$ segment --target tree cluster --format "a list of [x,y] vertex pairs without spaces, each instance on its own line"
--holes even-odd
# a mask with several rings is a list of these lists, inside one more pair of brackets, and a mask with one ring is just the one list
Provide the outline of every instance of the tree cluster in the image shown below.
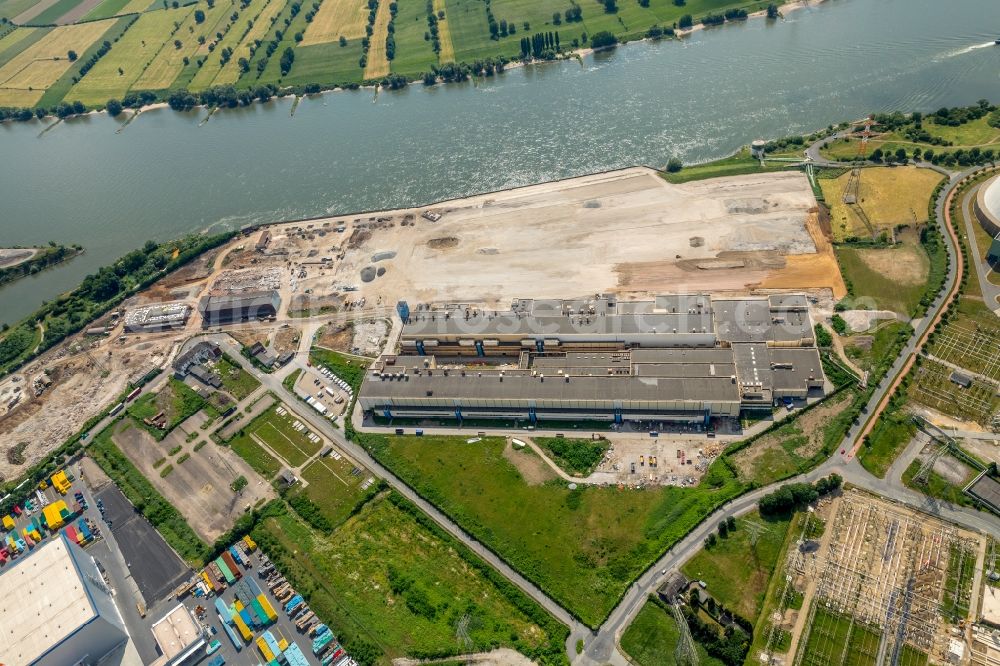
[[815,484],[803,483],[797,483],[787,484],[761,498],[757,505],[762,514],[771,515],[787,514],[815,501],[820,497],[834,491],[842,485],[842,478],[836,474],[818,480]]
[[543,33],[536,33],[530,37],[523,37],[520,41],[521,57],[525,59],[531,58],[538,59],[551,60],[560,49],[560,39],[558,31],[554,32],[551,31]]
[[617,37],[612,33],[608,31],[599,31],[591,36],[590,42],[592,47],[595,49],[610,47],[616,45],[618,41]]

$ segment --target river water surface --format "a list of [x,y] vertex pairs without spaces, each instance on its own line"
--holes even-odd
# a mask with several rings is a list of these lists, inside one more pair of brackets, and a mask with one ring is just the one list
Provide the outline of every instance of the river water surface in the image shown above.
[[371,209],[400,207],[637,164],[661,166],[673,155],[689,163],[722,157],[756,137],[770,138],[807,132],[831,123],[888,110],[931,110],[987,98],[1000,103],[1000,48],[991,45],[1000,34],[1000,12],[996,0],[830,0],[816,7],[793,12],[782,22],[760,20],[698,32],[683,41],[637,43],[575,61],[518,68],[482,81],[381,93],[376,100],[371,90],[331,93],[303,101],[292,118],[290,99],[222,112],[203,125],[204,109],[182,114],[165,109],[146,112],[119,134],[120,123],[101,114],[63,123],[41,136],[42,123],[0,124],[0,245],[58,242],[83,244],[88,252],[67,265],[0,289],[0,321],[12,322],[33,310],[42,300],[73,287],[88,273],[150,239],[163,240],[191,231],[239,227],[244,224]]

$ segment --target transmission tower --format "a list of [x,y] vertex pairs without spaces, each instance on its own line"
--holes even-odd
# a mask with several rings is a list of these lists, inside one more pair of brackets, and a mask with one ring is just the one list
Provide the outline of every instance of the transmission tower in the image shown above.
[[945,455],[949,451],[950,445],[948,442],[944,442],[929,456],[924,461],[916,475],[913,478],[914,482],[922,485],[926,485],[928,481],[930,472],[938,460]]
[[456,638],[463,654],[472,654],[473,643],[468,632],[468,627],[471,617],[467,612],[460,618],[456,624]]
[[686,619],[683,614],[678,603],[676,601],[670,604],[671,611],[678,627],[680,635],[675,650],[675,659],[678,666],[698,666],[699,662],[697,650]]

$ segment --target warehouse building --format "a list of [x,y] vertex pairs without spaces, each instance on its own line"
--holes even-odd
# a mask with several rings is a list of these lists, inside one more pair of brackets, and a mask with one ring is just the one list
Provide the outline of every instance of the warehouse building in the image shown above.
[[94,560],[76,545],[71,544],[64,533],[34,548],[32,552],[9,564],[0,573],[0,594],[5,601],[0,608],[0,660],[9,666],[65,666],[97,664],[100,660],[127,642],[128,637],[121,614],[115,604],[111,591],[105,584]]
[[181,328],[186,324],[191,312],[190,306],[184,303],[162,303],[160,304],[139,307],[129,310],[125,317],[124,324],[124,329],[126,333],[156,332]]
[[385,418],[481,419],[639,421],[705,423],[716,417],[737,418],[743,410],[769,409],[780,401],[822,396],[825,380],[805,297],[799,295],[715,300],[703,295],[661,296],[652,301],[620,303],[608,295],[581,301],[516,301],[509,312],[489,312],[466,305],[411,312],[403,327],[400,355],[379,358],[366,376],[359,398],[363,411]]
[[221,295],[209,295],[202,298],[199,303],[199,309],[201,313],[204,327],[215,326],[257,320],[272,319],[276,317],[280,302],[280,296],[277,290],[263,290]]

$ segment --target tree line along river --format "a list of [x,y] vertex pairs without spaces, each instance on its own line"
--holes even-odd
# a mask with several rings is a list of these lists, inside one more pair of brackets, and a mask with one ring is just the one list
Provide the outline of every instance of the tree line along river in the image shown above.
[[362,210],[401,207],[638,164],[662,167],[672,155],[688,163],[723,157],[755,137],[771,138],[801,133],[882,110],[924,110],[971,103],[983,97],[1000,102],[1000,48],[991,44],[1000,34],[1000,16],[992,0],[830,0],[814,7],[791,12],[782,22],[758,20],[698,32],[682,41],[639,42],[577,60],[517,68],[488,79],[378,93],[368,90],[335,92],[303,100],[291,115],[291,98],[215,114],[207,124],[203,108],[183,114],[164,109],[146,112],[119,133],[120,122],[100,113],[64,122],[43,134],[42,122],[0,124],[0,246],[79,242],[87,253],[68,263],[0,289],[0,321],[11,323],[33,311],[43,300],[74,287],[87,274],[150,239],[165,240],[187,232]]

